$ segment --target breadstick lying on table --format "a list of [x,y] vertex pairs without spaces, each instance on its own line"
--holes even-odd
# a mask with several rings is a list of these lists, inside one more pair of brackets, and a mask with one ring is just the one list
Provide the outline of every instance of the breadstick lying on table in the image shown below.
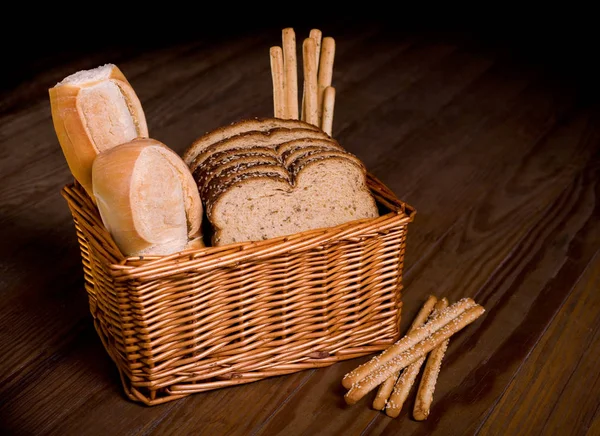
[[417,393],[416,400],[413,411],[413,416],[415,420],[420,421],[424,420],[428,417],[433,399],[433,395],[444,355],[448,347],[449,339],[448,338],[430,352]]
[[[397,417],[400,412],[424,362],[426,357],[424,356],[403,370],[401,375],[397,380],[387,403],[385,412],[389,416],[393,418]],[[442,310],[448,307],[448,301],[446,298],[442,298],[436,304],[431,317],[435,317]]]
[[[396,372],[391,376],[379,387],[376,397],[373,402],[373,408],[377,410],[382,410],[385,408],[391,393],[398,378],[400,372]],[[409,332],[421,326],[425,323],[432,312],[437,302],[437,298],[434,296],[429,296],[410,326]]]
[[[382,358],[383,354],[374,358],[376,363],[368,366],[367,375],[363,376],[365,370],[349,373],[343,381],[354,380],[345,396],[346,404],[354,404],[365,395],[387,379],[395,372],[406,367],[428,353],[447,339],[480,317],[485,311],[483,307],[475,304],[448,322],[440,326],[449,314],[455,313],[460,304],[465,304],[462,300],[445,309],[436,317],[420,328],[404,337],[406,338],[412,335],[415,338],[426,336],[421,340],[405,349],[392,355],[388,354],[384,362]],[[438,327],[430,334],[433,325]]]
[[385,364],[425,339],[449,323],[467,310],[476,306],[476,303],[470,298],[464,298],[455,303],[451,306],[440,312],[438,316],[429,321],[421,327],[410,332],[405,336],[380,354],[372,358],[371,360],[345,375],[342,381],[342,385],[349,390],[356,383],[360,381],[380,366]]

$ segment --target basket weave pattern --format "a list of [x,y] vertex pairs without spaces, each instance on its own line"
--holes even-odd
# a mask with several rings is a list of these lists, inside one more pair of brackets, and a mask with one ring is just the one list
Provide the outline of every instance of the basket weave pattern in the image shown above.
[[369,174],[369,187],[383,211],[380,217],[270,240],[191,250],[169,256],[124,258],[103,225],[97,210],[82,188],[75,184],[67,186],[62,191],[72,213],[81,250],[86,290],[96,329],[108,353],[118,367],[126,394],[132,400],[153,405],[195,393],[323,366],[382,350],[398,339],[401,308],[401,284],[407,225],[413,219],[414,209],[398,200],[388,188]]

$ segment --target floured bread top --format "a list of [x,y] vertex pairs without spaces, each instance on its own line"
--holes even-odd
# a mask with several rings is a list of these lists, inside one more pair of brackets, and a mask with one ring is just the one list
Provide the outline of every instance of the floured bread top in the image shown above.
[[81,118],[85,121],[85,126],[98,152],[101,152],[134,139],[139,135],[133,115],[124,95],[118,85],[111,81],[104,81],[81,89],[77,104],[81,114]]
[[113,64],[106,64],[93,69],[79,71],[66,77],[60,82],[55,85],[55,87],[63,85],[79,85],[102,80],[105,80],[109,78],[114,67],[116,66]]

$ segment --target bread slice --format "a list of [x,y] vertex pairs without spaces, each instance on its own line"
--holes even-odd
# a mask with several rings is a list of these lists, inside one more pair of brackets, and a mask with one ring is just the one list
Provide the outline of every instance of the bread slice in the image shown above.
[[252,177],[274,177],[286,181],[291,188],[292,182],[289,174],[280,164],[264,163],[253,163],[251,164],[241,164],[223,171],[219,176],[214,178],[207,185],[203,191],[204,195],[202,198],[206,207],[207,215],[210,215],[213,204],[215,200],[232,186],[236,184],[240,181]]
[[217,129],[206,134],[196,140],[191,146],[187,148],[183,155],[185,163],[190,166],[196,156],[209,146],[213,144],[238,135],[252,131],[259,131],[259,132],[271,130],[277,128],[301,128],[313,130],[320,130],[318,127],[300,120],[272,118],[255,118],[253,119],[245,119]]
[[137,95],[119,68],[111,63],[94,69],[81,71],[67,77],[49,90],[52,117],[55,131],[71,172],[75,178],[84,188],[93,200],[92,177],[92,163],[99,153],[138,137],[148,137],[148,132],[145,116]]
[[320,150],[316,150],[307,153],[289,163],[287,169],[293,180],[302,171],[304,167],[314,162],[315,161],[331,159],[341,159],[346,160],[363,169],[366,175],[366,170],[361,160],[351,153],[344,151]]
[[280,158],[276,151],[269,147],[257,147],[250,149],[235,149],[213,154],[194,170],[193,175],[200,189],[202,188],[203,182],[209,177],[211,177],[217,173],[221,167],[232,161],[242,158],[249,158],[252,156],[256,156],[257,158],[270,157],[280,162]]
[[223,164],[212,167],[209,171],[201,173],[197,171],[194,175],[200,194],[201,199],[205,199],[207,187],[213,180],[217,179],[221,180],[232,172],[238,172],[244,169],[259,165],[272,165],[281,166],[281,162],[276,155],[251,153],[247,155],[237,155],[235,159],[225,158]]
[[[347,152],[341,147],[334,143],[329,143],[325,142],[321,144],[315,142],[315,145],[304,145],[304,141],[301,146],[294,148],[289,148],[281,153],[280,157],[284,166],[289,167],[294,161],[303,157],[310,154],[329,151],[345,153]],[[308,140],[305,144],[309,144]]]
[[253,177],[248,176],[230,180],[219,193],[212,195],[209,216],[215,230],[212,243],[217,246],[239,242],[263,240],[313,229],[331,227],[354,220],[377,217],[378,211],[374,200],[366,184],[365,169],[361,163],[340,155],[335,156],[305,159],[290,185],[285,179],[258,175]]
[[196,185],[188,168],[178,155],[162,143],[151,139],[137,139],[128,143],[117,146],[98,155],[93,164],[92,171],[93,194],[96,200],[103,223],[124,255],[128,256],[145,255],[168,255],[188,248],[192,242],[194,248],[202,245],[201,232],[202,206]]
[[245,133],[220,141],[209,146],[196,156],[190,166],[192,172],[210,156],[215,153],[233,149],[261,147],[270,147],[274,148],[281,143],[297,139],[326,139],[329,137],[323,131],[304,128],[289,129],[285,128],[277,128],[266,131],[254,131]]
[[305,138],[288,141],[277,145],[276,149],[279,154],[283,156],[284,155],[294,151],[305,147],[309,147],[320,146],[327,149],[346,150],[338,142],[332,139],[325,139]]

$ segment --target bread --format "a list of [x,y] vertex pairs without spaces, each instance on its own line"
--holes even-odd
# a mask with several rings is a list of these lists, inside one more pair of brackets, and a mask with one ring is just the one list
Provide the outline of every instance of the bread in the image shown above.
[[197,139],[183,154],[183,158],[186,164],[190,166],[197,155],[210,145],[247,132],[261,132],[271,130],[275,128],[302,128],[319,131],[318,127],[300,120],[272,118],[255,118],[253,119],[244,119],[226,126],[219,128],[208,133]]
[[212,144],[205,148],[202,152],[198,153],[190,165],[189,165],[192,172],[208,158],[213,154],[224,151],[243,148],[248,149],[258,147],[270,147],[274,149],[278,145],[284,142],[299,139],[311,138],[318,139],[327,139],[328,137],[323,131],[305,128],[272,128],[274,129],[263,131],[251,131],[234,136]]
[[203,245],[201,235],[202,206],[196,185],[188,168],[180,157],[165,145],[156,140],[139,138],[103,152],[96,157],[92,167],[92,177],[93,193],[103,222],[123,254],[127,256],[148,255],[167,255],[189,248],[196,248]]
[[278,156],[266,153],[249,153],[245,154],[237,154],[224,157],[211,166],[205,171],[196,170],[194,174],[195,178],[201,198],[204,198],[205,190],[214,178],[223,178],[226,171],[231,170],[239,170],[242,166],[249,167],[264,164],[278,165],[281,163]]
[[376,204],[365,182],[365,170],[363,166],[354,161],[341,156],[331,156],[311,159],[304,162],[293,179],[291,184],[283,178],[274,177],[269,174],[259,174],[241,176],[237,182],[230,182],[224,186],[222,192],[211,199],[211,204],[207,208],[209,218],[214,228],[213,245],[219,246],[237,242],[263,240],[313,229],[331,227],[354,220],[378,216]]
[[331,227],[351,221],[379,216],[377,206],[366,182],[366,169],[361,161],[321,130],[297,120],[262,119],[243,121],[206,135],[191,146],[184,155],[196,181],[208,218],[214,230],[211,244],[218,246],[239,242],[263,240],[313,229]]
[[138,137],[148,137],[148,132],[145,116],[137,95],[119,68],[111,63],[94,69],[81,71],[67,77],[49,90],[52,117],[55,131],[71,172],[92,198],[92,165],[95,158],[99,153]]
[[306,155],[323,151],[335,151],[346,152],[340,145],[333,141],[315,140],[305,140],[300,140],[292,141],[282,144],[276,148],[281,157],[282,162],[286,167],[296,160]]

